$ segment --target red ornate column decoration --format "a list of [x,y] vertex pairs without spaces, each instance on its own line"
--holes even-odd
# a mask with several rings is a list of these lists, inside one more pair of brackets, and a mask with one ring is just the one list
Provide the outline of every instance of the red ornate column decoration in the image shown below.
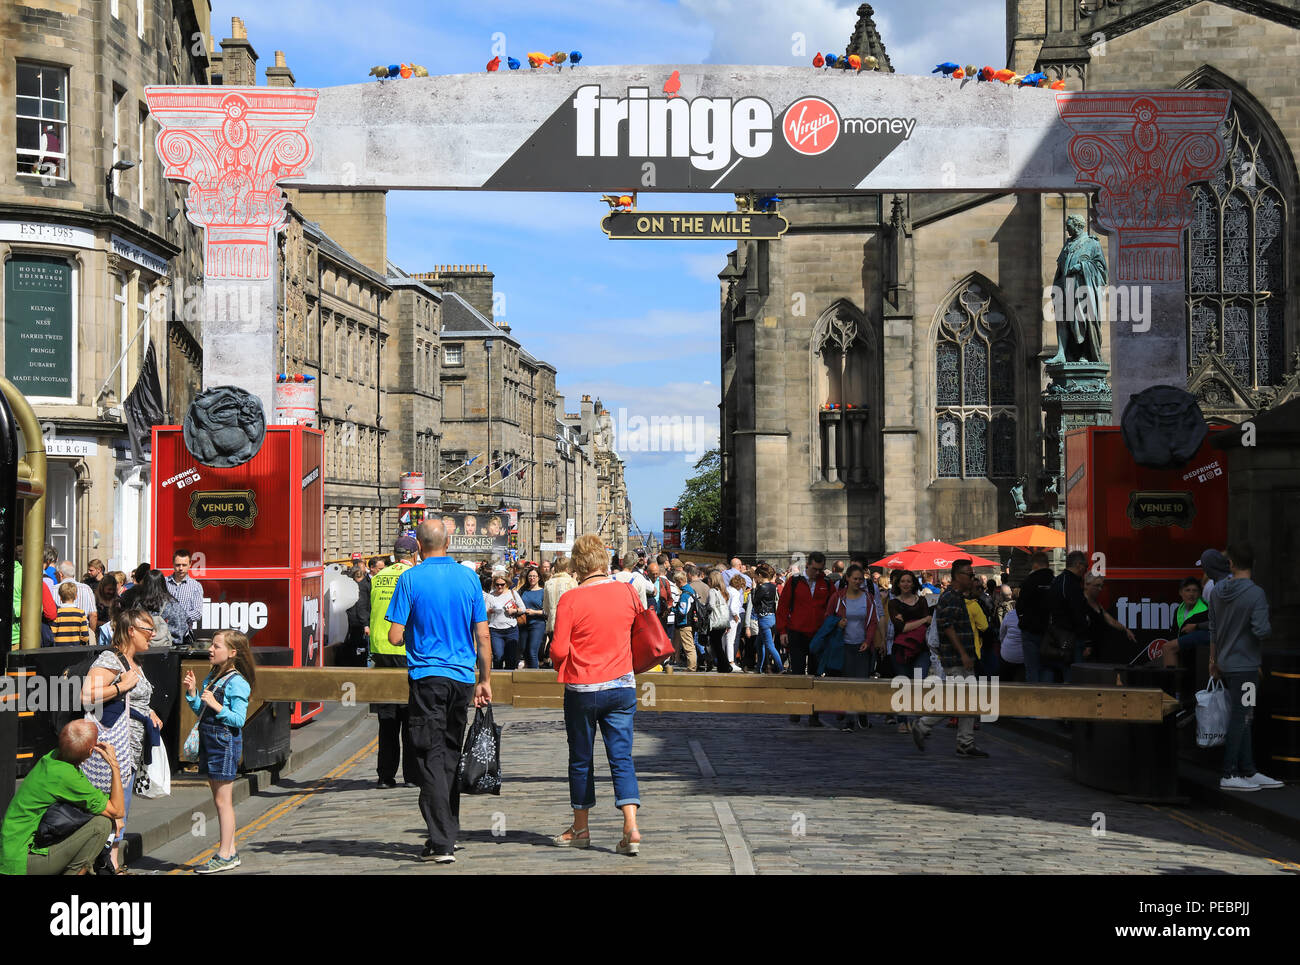
[[1115,270],[1116,282],[1180,282],[1184,276],[1183,235],[1193,218],[1190,184],[1210,179],[1223,160],[1225,149],[1217,130],[1227,113],[1230,96],[1227,91],[1171,91],[1167,92],[1067,92],[1056,95],[1060,117],[1073,133],[1068,152],[1077,172],[1077,183],[1099,187],[1096,211],[1098,224],[1118,234],[1121,261]]
[[268,279],[272,272],[275,233],[285,224],[285,197],[276,182],[302,176],[313,150],[305,129],[315,113],[318,91],[309,89],[202,86],[152,86],[145,89],[149,111],[162,128],[155,145],[165,165],[164,177],[189,182],[185,211],[189,221],[205,229],[205,276],[210,279]]

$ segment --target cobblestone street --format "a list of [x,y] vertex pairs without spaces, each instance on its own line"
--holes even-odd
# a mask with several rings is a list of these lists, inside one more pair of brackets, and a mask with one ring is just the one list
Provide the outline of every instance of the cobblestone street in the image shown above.
[[[633,859],[613,853],[620,832],[602,749],[598,748],[598,803],[592,817],[591,850],[556,850],[548,838],[568,825],[565,735],[560,711],[500,708],[504,786],[500,797],[462,797],[462,833],[454,867],[438,867],[415,860],[424,839],[415,787],[375,790],[375,723],[368,721],[313,772],[239,806],[241,874],[672,872],[713,873],[1131,873],[1300,873],[1300,844],[1234,817],[1199,806],[1157,807],[1127,802],[1072,782],[1067,754],[988,724],[978,732],[979,742],[993,756],[987,761],[957,759],[952,730],[937,728],[925,754],[877,717],[873,729],[842,734],[828,715],[823,729],[774,717],[639,713],[635,754],[642,800],[643,854]],[[141,873],[183,872],[215,843],[216,823],[209,822],[206,837],[179,838],[132,866]]]

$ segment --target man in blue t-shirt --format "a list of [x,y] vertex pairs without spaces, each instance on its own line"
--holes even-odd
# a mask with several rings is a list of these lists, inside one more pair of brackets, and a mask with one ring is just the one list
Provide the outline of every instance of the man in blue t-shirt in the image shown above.
[[477,708],[491,703],[491,648],[482,586],[478,578],[447,555],[447,532],[441,520],[425,520],[415,530],[423,562],[400,574],[387,610],[389,643],[405,647],[409,680],[408,733],[415,753],[413,761],[420,790],[419,804],[430,836],[420,857],[441,864],[454,863],[454,847],[459,828],[459,789],[457,773],[470,698]]

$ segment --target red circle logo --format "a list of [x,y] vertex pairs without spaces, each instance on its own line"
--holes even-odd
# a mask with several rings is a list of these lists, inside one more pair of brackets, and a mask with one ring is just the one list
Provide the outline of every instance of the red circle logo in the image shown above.
[[788,145],[797,152],[807,155],[818,155],[830,149],[838,138],[840,127],[840,116],[831,104],[817,97],[806,97],[797,101],[787,109],[783,122],[783,132]]

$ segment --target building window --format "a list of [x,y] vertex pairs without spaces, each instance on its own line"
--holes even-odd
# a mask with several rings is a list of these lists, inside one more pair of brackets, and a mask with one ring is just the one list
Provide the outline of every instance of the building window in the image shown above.
[[944,478],[1006,478],[1016,476],[1015,367],[1016,345],[1009,319],[980,282],[971,281],[962,286],[942,313],[935,350],[936,446],[937,476]]
[[[125,91],[115,85],[112,89],[112,159],[114,166],[121,158],[121,153],[123,133],[122,128],[122,109],[125,96]],[[114,195],[120,195],[120,171],[111,169],[110,173]]]
[[116,19],[120,19],[120,10],[119,6],[120,0],[110,0],[110,12],[112,17]]
[[1187,241],[1188,346],[1190,371],[1206,352],[1218,352],[1243,388],[1253,390],[1280,384],[1286,375],[1286,242],[1288,219],[1284,169],[1257,125],[1235,100],[1219,132],[1228,147],[1226,162],[1212,181],[1192,186],[1194,214]]
[[[148,114],[147,108],[142,106],[139,110],[137,145],[137,175],[139,191],[139,206],[143,209],[146,205],[147,171],[146,156],[146,137]],[[138,0],[141,4],[144,0]]]
[[118,403],[122,404],[130,390],[128,367],[126,361],[131,333],[129,305],[129,293],[128,280],[125,275],[120,274],[111,276],[114,294],[113,298],[115,305],[114,312],[118,320],[117,358],[121,360],[118,369]]
[[143,39],[145,35],[145,10],[146,0],[135,0],[136,4],[137,20],[137,34],[140,39]]
[[67,130],[67,71],[62,68],[19,63],[17,67],[17,98],[16,121],[17,147],[17,172],[61,179],[68,179]]
[[463,357],[463,345],[456,344],[454,345],[445,345],[443,349],[443,364],[447,366],[459,366],[464,364]]

